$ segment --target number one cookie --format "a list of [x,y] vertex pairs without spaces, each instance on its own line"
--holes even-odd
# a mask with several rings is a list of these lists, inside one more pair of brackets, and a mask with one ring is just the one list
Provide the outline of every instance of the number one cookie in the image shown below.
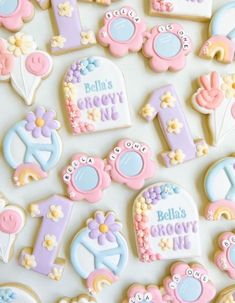
[[32,217],[38,217],[42,218],[42,223],[35,244],[33,248],[25,248],[21,253],[19,263],[25,268],[43,274],[56,281],[60,280],[62,276],[65,263],[65,260],[61,258],[57,258],[58,250],[59,246],[64,234],[67,225],[69,221],[73,205],[71,201],[63,197],[58,196],[54,196],[37,204],[30,204],[30,213]]
[[51,53],[56,54],[63,53],[68,51],[78,49],[92,45],[96,43],[95,34],[91,31],[84,31],[82,28],[81,22],[79,14],[77,7],[77,1],[75,0],[39,0],[38,2],[41,8],[45,9],[49,7],[49,4],[51,4],[54,13],[54,17],[56,22],[58,31],[58,35],[52,37],[51,42]]
[[180,164],[187,161],[204,155],[208,153],[208,147],[204,140],[202,139],[193,140],[189,127],[174,87],[171,84],[154,91],[148,104],[143,107],[141,113],[144,118],[148,121],[152,121],[157,116],[165,138],[171,150],[163,153],[162,156],[166,166],[168,167]]

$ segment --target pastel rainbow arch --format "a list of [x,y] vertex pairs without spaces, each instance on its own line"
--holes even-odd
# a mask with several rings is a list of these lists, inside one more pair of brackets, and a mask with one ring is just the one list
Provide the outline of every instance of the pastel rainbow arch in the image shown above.
[[106,269],[98,269],[90,274],[87,279],[86,282],[87,287],[89,291],[92,295],[98,294],[102,290],[105,285],[109,286],[116,282],[119,278],[113,274],[110,270]]
[[234,201],[228,200],[221,200],[211,203],[206,209],[206,218],[211,221],[214,221],[222,219],[223,217],[228,220],[232,220],[235,219],[235,205]]
[[233,41],[224,36],[220,36],[216,35],[218,36],[213,36],[204,43],[199,53],[199,56],[206,59],[215,59],[220,62],[225,63],[229,63],[233,62],[234,58],[235,50],[235,45]]
[[48,174],[42,170],[38,164],[34,163],[25,163],[27,164],[22,164],[19,166],[17,168],[14,173],[13,178],[15,185],[19,187],[22,186],[23,186],[29,183],[33,180],[37,181],[42,179],[47,178]]

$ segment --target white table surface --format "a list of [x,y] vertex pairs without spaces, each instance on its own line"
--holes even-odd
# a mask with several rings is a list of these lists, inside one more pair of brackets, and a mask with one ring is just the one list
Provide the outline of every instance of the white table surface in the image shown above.
[[[40,182],[35,182],[23,188],[15,188],[11,181],[12,172],[1,155],[0,162],[0,190],[13,202],[25,207],[31,202],[43,199],[52,195],[65,193],[60,177],[60,171],[74,153],[82,151],[97,156],[104,156],[120,138],[129,137],[135,140],[145,140],[152,148],[155,156],[167,147],[160,132],[158,123],[147,123],[139,117],[138,112],[153,90],[163,85],[174,82],[182,99],[183,107],[190,124],[193,136],[209,138],[205,128],[206,118],[192,109],[190,98],[197,86],[195,79],[201,74],[214,70],[225,72],[234,72],[235,64],[225,65],[201,59],[196,55],[201,45],[207,38],[208,24],[188,21],[180,21],[192,38],[194,45],[194,53],[189,55],[187,67],[179,73],[168,73],[156,74],[150,70],[148,63],[141,54],[132,54],[121,59],[112,58],[105,49],[98,45],[91,48],[54,57],[54,69],[49,78],[43,82],[38,91],[34,103],[48,107],[55,108],[62,125],[60,132],[63,143],[63,153],[60,163],[50,174],[49,178]],[[162,279],[169,273],[169,265],[174,261],[162,261],[151,264],[143,264],[137,258],[132,219],[132,209],[133,201],[138,191],[129,190],[124,186],[113,183],[111,187],[107,189],[101,202],[93,205],[83,202],[76,203],[70,223],[62,243],[59,255],[68,259],[63,278],[59,283],[33,272],[27,271],[17,264],[17,258],[21,249],[26,246],[32,246],[40,223],[39,219],[28,218],[26,226],[19,236],[15,246],[15,255],[9,264],[0,263],[0,283],[11,281],[24,283],[32,287],[41,297],[42,303],[53,303],[63,295],[74,296],[86,291],[83,282],[75,272],[69,261],[69,245],[74,235],[83,225],[86,218],[96,210],[113,210],[118,214],[124,225],[124,233],[127,239],[129,248],[129,263],[119,282],[110,287],[105,288],[99,297],[99,303],[118,303],[124,298],[128,287],[133,283],[156,284],[161,285]],[[63,75],[73,60],[92,55],[106,56],[114,61],[120,68],[124,74],[131,108],[133,125],[131,128],[85,135],[78,137],[72,136],[69,130],[61,93],[59,89]],[[205,265],[218,290],[234,283],[213,264],[213,255],[216,249],[216,239],[221,232],[233,230],[234,222],[228,221],[209,222],[204,219],[203,212],[207,201],[203,188],[203,181],[206,170],[213,162],[234,152],[235,133],[230,133],[218,148],[211,147],[208,156],[170,169],[164,168],[159,162],[154,178],[148,181],[146,185],[162,180],[176,182],[187,189],[193,196],[198,206],[200,213],[201,240],[203,251],[202,257],[187,261],[198,261]],[[30,108],[26,107],[12,89],[8,83],[0,83],[0,137],[2,142],[3,135],[12,124],[22,119]],[[46,45],[53,34],[50,17],[51,13],[36,8],[36,13],[34,19],[23,27],[23,31],[35,37],[41,49],[46,49]],[[85,3],[78,3],[85,28],[90,28],[96,31],[107,8]],[[137,10],[138,14],[145,18],[149,27],[166,23],[167,19],[148,16],[147,0],[124,0],[113,4],[112,8],[118,8],[125,3],[131,5]],[[228,0],[215,0],[213,10],[217,8]],[[9,37],[9,32],[0,28],[0,36],[5,38]]]

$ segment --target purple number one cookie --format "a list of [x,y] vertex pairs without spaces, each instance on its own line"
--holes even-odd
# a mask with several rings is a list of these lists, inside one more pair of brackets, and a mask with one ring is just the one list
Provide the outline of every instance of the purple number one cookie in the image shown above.
[[193,140],[188,124],[178,97],[174,87],[172,85],[168,85],[154,91],[148,103],[142,108],[141,113],[144,118],[148,121],[152,121],[157,116],[162,130],[162,131],[170,149],[171,150],[162,153],[163,160],[166,166],[168,167],[180,164],[187,161],[204,155],[208,153],[208,147],[205,141],[202,139]]
[[53,280],[59,281],[62,276],[65,263],[65,260],[61,258],[57,258],[58,250],[61,241],[70,218],[73,204],[70,200],[60,196],[52,196],[52,197],[39,203],[30,205],[30,213],[32,217],[38,217],[42,218],[42,222],[40,228],[35,244],[33,248],[29,247],[23,249],[20,256],[19,262],[25,269],[37,272],[47,276]]
[[77,7],[77,0],[37,0],[41,8],[46,9],[51,5],[53,10],[54,16],[57,26],[58,31],[58,35],[52,37],[51,42],[51,53],[56,54],[63,53],[68,51],[82,48],[90,46],[96,44],[96,39],[94,34],[92,30],[85,31],[83,30],[79,14]]

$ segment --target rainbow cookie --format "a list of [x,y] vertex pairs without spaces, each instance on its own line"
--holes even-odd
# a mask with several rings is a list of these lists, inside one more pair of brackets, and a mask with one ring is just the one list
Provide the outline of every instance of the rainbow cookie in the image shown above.
[[193,139],[189,126],[182,108],[181,102],[173,85],[166,85],[154,91],[146,105],[141,110],[142,117],[149,122],[157,117],[166,141],[167,141],[169,147],[169,151],[166,151],[160,154],[165,164],[168,167],[173,166],[207,155],[208,151],[208,146],[203,139]]
[[126,299],[123,300],[122,303],[164,303],[160,289],[157,286],[151,285],[145,287],[145,286],[138,284],[133,284],[128,290]]
[[3,142],[3,153],[6,161],[14,170],[13,180],[16,186],[23,186],[31,182],[32,180],[37,181],[46,178],[48,175],[48,171],[54,167],[58,162],[60,158],[62,150],[62,144],[57,131],[60,127],[60,123],[55,119],[56,115],[55,111],[46,109],[38,106],[34,112],[29,112],[24,120],[21,121],[12,126],[5,135]]
[[[0,194],[0,258],[4,263],[8,263],[13,254],[13,250],[17,235],[19,234],[25,225],[26,217],[23,209],[15,205],[9,204],[7,200]],[[1,294],[0,297],[1,299]]]
[[[70,255],[72,264],[76,271],[82,278],[86,280],[86,285],[90,294],[94,295],[100,292],[105,285],[111,285],[118,280],[120,275],[125,268],[128,258],[128,249],[126,241],[120,232],[123,226],[116,219],[114,213],[110,212],[106,213],[99,211],[94,214],[94,217],[89,218],[87,221],[86,227],[79,231],[73,240],[71,246]],[[94,258],[94,262],[91,262],[89,268],[86,265],[89,258]]]
[[47,9],[52,6],[53,13],[56,25],[58,31],[57,35],[52,37],[50,43],[50,48],[51,52],[55,55],[67,52],[74,50],[92,46],[97,43],[96,42],[95,34],[90,30],[84,30],[82,26],[80,16],[77,7],[77,0],[37,0],[39,6],[43,9]]
[[164,279],[163,285],[164,287],[164,297],[163,295],[164,302],[181,303],[186,303],[190,302],[199,303],[208,303],[212,301],[216,294],[216,289],[213,283],[209,279],[207,270],[200,264],[189,264],[181,262],[177,262],[171,266],[170,272],[171,272],[170,276]]
[[205,190],[210,203],[207,207],[205,213],[206,218],[211,221],[215,220],[219,220],[223,217],[229,220],[235,220],[235,176],[234,172],[235,160],[235,156],[224,158],[211,166],[206,174],[204,183],[205,185]]
[[196,205],[190,194],[186,192],[183,188],[175,184],[162,182],[151,185],[142,191],[135,199],[133,207],[133,217],[136,241],[139,259],[143,262],[152,262],[158,260],[186,258],[201,255],[199,228],[199,217]]
[[235,285],[234,285],[227,287],[221,291],[215,301],[215,303],[233,303],[235,300]]
[[59,300],[57,303],[97,303],[96,299],[88,295],[84,294],[80,295],[78,297],[72,298],[65,297]]
[[18,95],[22,98],[26,105],[32,105],[36,91],[40,84],[42,80],[48,76],[51,73],[53,64],[52,59],[46,52],[37,50],[37,45],[33,39],[33,37],[25,34],[21,32],[17,32],[14,36],[9,37],[7,41],[6,39],[0,38],[0,54],[1,58],[0,73],[0,81],[10,81],[11,85]]
[[0,284],[0,302],[3,303],[41,303],[41,301],[37,294],[30,288],[28,286],[18,283],[3,283],[5,284]]
[[212,144],[216,146],[222,141],[225,136],[233,130],[235,130],[235,103],[234,105],[235,97],[235,74],[220,74],[214,71],[209,74],[201,75],[199,78],[199,87],[194,95],[193,94],[192,101],[193,107],[199,112],[209,116],[208,126],[212,140]]
[[231,279],[235,280],[235,236],[234,232],[226,232],[222,234],[221,234],[218,239],[219,251],[216,252],[214,259],[214,261],[217,267],[221,270],[227,273],[227,274]]
[[234,20],[235,6],[235,1],[230,1],[223,5],[216,11],[211,20],[210,27],[209,35],[211,36],[202,46],[200,51],[199,56],[206,59],[215,59],[222,63],[230,63],[234,61],[235,47],[234,36],[235,38],[235,24]]
[[199,21],[205,21],[211,18],[212,10],[212,0],[180,0],[182,1],[174,0],[149,0],[150,10],[150,14],[154,16],[170,17],[177,18],[187,19]]
[[28,0],[2,0],[0,3],[0,28],[1,26],[9,30],[15,32],[19,30],[23,27],[24,22],[28,22],[29,21],[33,18],[34,14],[34,8],[32,3]]
[[119,141],[115,147],[110,152],[105,160],[82,153],[77,154],[71,159],[70,163],[62,172],[63,181],[67,187],[66,191],[70,199],[78,201],[83,199],[91,203],[101,200],[103,194],[103,190],[111,185],[111,180],[122,184],[126,184],[129,188],[135,189],[139,189],[144,186],[145,180],[152,177],[154,175],[156,166],[152,158],[152,152],[150,148],[147,144],[140,142],[134,142],[129,139],[124,139]]

